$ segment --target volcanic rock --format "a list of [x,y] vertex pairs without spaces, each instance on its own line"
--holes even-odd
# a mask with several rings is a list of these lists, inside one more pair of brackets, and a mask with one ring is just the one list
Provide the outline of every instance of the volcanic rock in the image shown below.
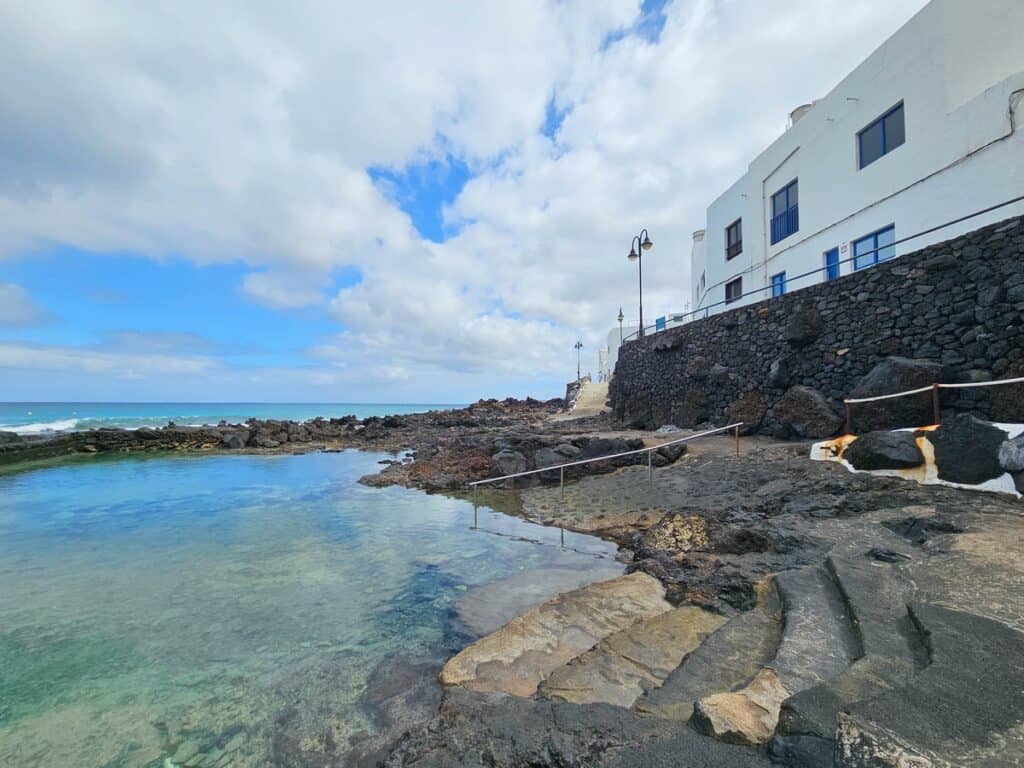
[[959,414],[928,434],[928,439],[934,447],[939,479],[951,482],[975,485],[1000,476],[1004,471],[1000,464],[1000,448],[1006,440],[1006,432],[968,414]]
[[914,434],[910,432],[875,431],[859,437],[847,447],[842,457],[859,470],[901,469],[917,467],[924,463],[924,458],[916,442]]
[[797,436],[803,438],[826,438],[836,433],[842,423],[840,418],[818,390],[803,386],[795,386],[790,388],[774,407],[774,414],[786,433],[783,437]]

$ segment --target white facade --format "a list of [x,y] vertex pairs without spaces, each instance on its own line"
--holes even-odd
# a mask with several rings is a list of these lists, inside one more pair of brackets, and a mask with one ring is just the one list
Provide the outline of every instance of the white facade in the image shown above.
[[623,338],[627,338],[635,334],[638,329],[638,325],[626,325],[621,329],[617,326],[608,332],[606,338],[606,346],[599,350],[599,372],[602,378],[607,379],[613,374],[617,361],[620,344],[620,331]]
[[[1024,201],[899,244],[899,240],[1024,194],[1024,0],[933,0],[822,99],[793,111],[790,129],[750,163],[748,172],[708,207],[706,230],[695,233],[691,261],[693,308],[718,312],[771,297],[772,277],[784,272],[788,292],[828,279],[824,271],[798,280],[795,276],[824,267],[826,252],[837,248],[840,261],[853,257],[853,242],[892,226],[896,256],[1024,212]],[[862,168],[859,133],[899,105],[903,107],[905,142]],[[772,196],[797,180],[797,231],[772,244]],[[739,219],[742,230],[741,252],[727,259],[727,227]],[[740,278],[745,296],[726,306],[712,306],[726,299],[726,285]],[[852,262],[840,266],[842,276],[855,270]]]

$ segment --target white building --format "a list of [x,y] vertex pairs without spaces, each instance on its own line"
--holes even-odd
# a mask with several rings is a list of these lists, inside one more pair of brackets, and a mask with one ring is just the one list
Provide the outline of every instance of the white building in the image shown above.
[[[1024,0],[933,0],[827,95],[792,112],[788,130],[749,164],[748,172],[708,207],[706,229],[695,232],[691,255],[693,308],[715,313],[829,279],[1024,212],[1021,202],[902,243],[895,242],[1024,194]],[[796,276],[814,270],[822,270],[803,279]]]

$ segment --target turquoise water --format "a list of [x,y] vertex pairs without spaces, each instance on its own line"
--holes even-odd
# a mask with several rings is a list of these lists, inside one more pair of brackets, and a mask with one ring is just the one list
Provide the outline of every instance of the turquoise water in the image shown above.
[[605,578],[618,569],[611,546],[589,537],[560,532],[481,508],[476,519],[471,503],[399,488],[371,489],[355,483],[359,476],[377,470],[378,454],[348,452],[336,454],[98,459],[28,472],[0,474],[0,763],[5,768],[68,766],[171,766],[170,757],[200,751],[218,766],[280,766],[273,747],[284,735],[314,755],[328,732],[336,745],[375,727],[359,700],[375,667],[396,655],[441,660],[470,639],[451,618],[462,597],[508,578],[518,579],[534,569],[586,571]]
[[305,421],[316,417],[328,418],[354,415],[360,418],[447,409],[458,406],[439,404],[355,404],[337,403],[315,404],[266,403],[0,403],[0,431],[13,431],[25,434],[42,434],[62,431],[106,427],[134,428],[163,426],[170,420],[179,425],[214,425],[223,420],[238,424],[250,418]]

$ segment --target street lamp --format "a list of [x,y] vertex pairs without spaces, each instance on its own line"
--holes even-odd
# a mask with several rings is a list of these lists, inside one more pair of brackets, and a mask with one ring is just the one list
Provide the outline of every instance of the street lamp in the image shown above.
[[583,347],[582,341],[578,339],[574,346],[577,352],[577,381],[579,382],[581,379],[581,373],[580,352]]
[[620,328],[620,347],[623,343],[623,325],[624,317],[623,312],[621,306],[617,317]]
[[636,260],[638,263],[639,287],[640,302],[639,313],[639,321],[638,338],[643,338],[644,334],[644,329],[642,303],[642,252],[651,249],[653,244],[649,238],[647,230],[643,229],[640,234],[634,237],[631,245],[631,249],[628,255],[629,260]]

